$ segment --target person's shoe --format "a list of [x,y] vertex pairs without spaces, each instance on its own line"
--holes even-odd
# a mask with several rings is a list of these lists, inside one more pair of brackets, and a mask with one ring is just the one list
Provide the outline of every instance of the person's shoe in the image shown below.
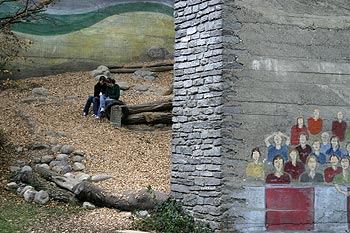
[[83,116],[87,116],[89,114],[87,112],[83,112]]
[[98,116],[95,116],[95,119],[102,119]]
[[96,117],[98,115],[92,114],[92,117]]
[[102,107],[100,111],[103,112],[106,110],[103,108]]

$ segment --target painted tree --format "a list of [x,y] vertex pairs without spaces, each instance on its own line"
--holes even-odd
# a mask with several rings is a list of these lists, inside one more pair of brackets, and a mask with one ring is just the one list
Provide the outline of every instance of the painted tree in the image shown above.
[[19,38],[12,30],[13,26],[20,23],[24,23],[33,22],[42,19],[43,15],[41,13],[46,10],[49,5],[57,1],[58,0],[0,0],[0,72],[5,73],[9,71],[4,67],[9,64],[16,59],[21,59],[20,52],[29,48],[31,41]]

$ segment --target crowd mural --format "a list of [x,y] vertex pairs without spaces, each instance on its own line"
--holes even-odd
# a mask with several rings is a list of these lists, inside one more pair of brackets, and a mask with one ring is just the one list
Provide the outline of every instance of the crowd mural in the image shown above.
[[[350,164],[350,128],[347,123],[343,120],[343,112],[337,112],[337,119],[332,122],[332,128],[328,131],[323,128],[323,119],[320,118],[320,109],[315,109],[312,117],[308,118],[306,125],[303,117],[299,116],[296,120],[296,124],[291,127],[290,135],[280,132],[274,132],[265,138],[265,144],[267,151],[267,156],[262,155],[258,147],[252,149],[251,154],[251,161],[246,168],[246,175],[247,179],[263,180],[266,184],[317,183],[326,183],[334,185],[337,190],[348,197],[350,193],[346,190],[342,190],[340,185],[350,183],[349,162]],[[341,150],[341,143],[344,143],[344,150]],[[272,172],[267,174],[266,170],[271,170]],[[313,140],[310,141],[312,135]]]

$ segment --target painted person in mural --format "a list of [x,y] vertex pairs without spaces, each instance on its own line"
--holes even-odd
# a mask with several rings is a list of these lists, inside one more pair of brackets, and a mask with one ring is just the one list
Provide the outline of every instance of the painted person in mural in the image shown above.
[[[288,159],[288,146],[290,142],[290,137],[280,132],[274,132],[274,133],[268,136],[265,140],[265,144],[268,149],[268,153],[267,160],[269,163],[273,162],[274,157],[277,155],[279,155],[283,157],[284,161],[287,161]],[[274,145],[270,143],[270,139],[273,138],[274,144]],[[283,137],[285,140],[284,144],[283,142]]]
[[83,110],[83,116],[87,116],[88,115],[91,104],[93,103],[93,116],[97,116],[98,111],[100,103],[100,94],[103,95],[106,93],[106,87],[107,89],[106,81],[106,77],[102,75],[99,78],[99,79],[98,83],[95,84],[94,89],[94,94],[93,96],[89,96],[86,102],[85,106]]
[[341,142],[345,140],[345,133],[347,128],[347,124],[344,120],[343,122],[343,114],[342,112],[338,112],[337,115],[337,120],[332,122],[332,134],[338,137]]
[[336,154],[332,154],[329,159],[330,167],[325,168],[324,173],[324,177],[326,182],[328,183],[332,183],[335,175],[339,174],[342,171],[340,167],[338,166],[339,162],[339,158]]
[[349,157],[342,157],[340,161],[341,168],[342,172],[334,176],[333,182],[337,191],[347,196],[349,196],[350,193],[346,190],[347,191],[342,190],[340,186],[338,185],[348,185],[350,182],[349,166],[350,160],[349,162]]
[[320,149],[321,145],[321,142],[317,139],[315,140],[314,141],[312,145],[313,150],[311,154],[309,155],[312,155],[316,157],[317,158],[317,162],[321,165],[324,165],[326,162],[326,158],[325,154],[321,153]]
[[267,174],[266,180],[266,184],[289,184],[291,181],[289,174],[284,172],[283,170],[284,164],[284,160],[282,156],[280,155],[276,155],[274,158],[272,163],[275,170],[275,172],[268,175]]
[[264,180],[265,176],[264,168],[264,164],[265,160],[264,159],[261,163],[260,159],[261,155],[260,151],[258,147],[254,148],[253,147],[251,154],[251,159],[254,161],[247,165],[246,172],[247,179],[249,177],[256,179],[254,180]]
[[291,127],[291,140],[290,144],[293,146],[297,146],[299,143],[299,137],[300,133],[305,133],[308,139],[308,130],[304,123],[304,119],[301,116],[297,118],[297,123]]
[[292,180],[299,180],[300,175],[305,171],[305,169],[304,164],[300,161],[299,156],[299,152],[295,149],[291,149],[289,152],[289,161],[285,163],[284,168],[284,172],[288,173],[291,176]]
[[306,160],[309,155],[311,154],[312,150],[311,146],[307,144],[307,136],[303,131],[299,136],[299,140],[297,140],[301,143],[296,147],[295,148],[299,153],[300,160],[305,164],[306,164]]
[[348,142],[345,147],[346,151],[344,152],[343,153],[342,157],[347,156],[345,157],[350,157],[350,142]]
[[320,117],[320,110],[318,109],[314,109],[313,116],[308,119],[308,129],[310,133],[310,134],[315,135],[319,134],[322,130],[323,125],[323,121]]
[[331,147],[326,152],[326,156],[329,156],[335,154],[339,156],[340,157],[342,157],[343,154],[341,150],[340,149],[340,144],[338,136],[332,136],[330,139],[330,143]]
[[316,171],[317,167],[317,159],[315,156],[309,155],[307,158],[306,162],[308,169],[308,171],[303,173],[300,177],[300,182],[313,182],[311,183],[318,182],[324,182],[324,179],[323,174],[320,173]]
[[322,143],[321,145],[320,152],[326,155],[326,158],[328,162],[329,157],[327,157],[326,152],[327,150],[331,148],[331,145],[329,139],[329,133],[327,132],[323,132],[321,135],[321,139]]

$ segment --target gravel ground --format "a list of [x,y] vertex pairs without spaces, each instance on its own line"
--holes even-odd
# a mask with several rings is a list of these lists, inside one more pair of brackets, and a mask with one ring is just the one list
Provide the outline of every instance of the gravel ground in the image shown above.
[[[29,149],[32,144],[42,143],[51,144],[57,141],[62,145],[72,145],[75,149],[85,152],[86,173],[93,175],[104,173],[112,175],[114,178],[98,183],[101,187],[113,193],[118,193],[129,190],[138,190],[150,186],[154,189],[162,192],[169,193],[171,141],[171,127],[162,128],[130,129],[124,127],[117,129],[112,128],[106,119],[96,120],[90,115],[86,117],[82,117],[82,109],[85,103],[87,96],[92,94],[95,81],[88,72],[79,72],[77,73],[68,73],[52,76],[33,78],[7,83],[8,88],[1,90],[0,95],[1,101],[0,105],[1,117],[0,128],[6,133],[9,145],[13,148],[23,147]],[[101,208],[73,215],[70,219],[63,222],[57,221],[39,225],[31,232],[113,232],[117,229],[127,229],[130,224],[129,213],[121,212],[105,208]],[[172,85],[172,72],[163,72],[153,81],[137,80],[133,74],[122,74],[114,75],[117,83],[122,81],[130,83],[130,90],[124,91],[120,99],[127,104],[145,103],[172,97],[159,95]],[[23,103],[23,99],[34,97],[31,91],[34,87],[43,87],[49,90],[49,95],[44,99],[29,103]],[[0,164],[2,172],[17,159],[30,160],[30,156],[36,156],[25,152],[15,153]],[[132,87],[139,84],[150,85],[152,91],[146,92],[135,91]]]

